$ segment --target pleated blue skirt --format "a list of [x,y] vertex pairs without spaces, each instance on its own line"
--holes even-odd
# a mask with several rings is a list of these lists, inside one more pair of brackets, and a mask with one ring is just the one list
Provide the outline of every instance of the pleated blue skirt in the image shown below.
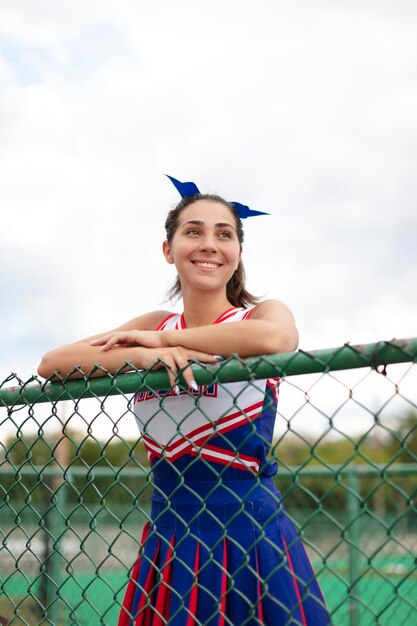
[[286,514],[271,477],[258,480],[224,481],[219,484],[203,481],[188,482],[182,485],[175,481],[156,480],[152,501],[152,515],[144,530],[139,557],[132,571],[117,626],[329,626],[331,621],[319,586],[302,543],[293,524]]

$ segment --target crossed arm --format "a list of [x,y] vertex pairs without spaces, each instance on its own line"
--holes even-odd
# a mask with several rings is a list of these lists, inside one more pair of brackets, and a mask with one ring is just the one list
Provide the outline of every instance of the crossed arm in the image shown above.
[[[292,314],[284,304],[270,300],[257,305],[249,320],[190,328],[182,330],[153,331],[166,316],[168,312],[158,311],[136,318],[116,329],[49,352],[43,358],[38,369],[38,374],[46,379],[54,375],[80,377],[82,372],[89,375],[97,364],[102,367],[91,375],[100,376],[107,372],[126,371],[133,369],[166,368],[173,386],[178,369],[185,368],[190,359],[210,363],[217,362],[218,356],[227,357],[235,353],[244,358],[255,355],[294,351],[298,344],[298,335]],[[189,387],[194,385],[192,368],[189,367],[182,373]],[[72,372],[76,366],[78,371]]]

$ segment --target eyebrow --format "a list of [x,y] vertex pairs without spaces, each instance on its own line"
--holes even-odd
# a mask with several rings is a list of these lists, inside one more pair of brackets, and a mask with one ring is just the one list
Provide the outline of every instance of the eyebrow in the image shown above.
[[[205,225],[204,221],[198,220],[190,220],[186,222],[185,221],[184,225],[188,224],[192,224],[196,225],[203,226]],[[227,223],[217,223],[216,222],[215,227],[228,227],[234,229],[234,228],[231,224]]]

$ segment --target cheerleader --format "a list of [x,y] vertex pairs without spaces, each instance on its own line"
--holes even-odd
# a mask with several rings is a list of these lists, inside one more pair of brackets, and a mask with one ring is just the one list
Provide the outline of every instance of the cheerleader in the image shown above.
[[[239,203],[229,203],[218,196],[201,194],[193,183],[182,183],[171,178],[183,198],[167,217],[163,252],[166,262],[176,266],[177,280],[169,295],[183,298],[183,314],[159,310],[141,315],[116,329],[52,351],[44,356],[37,372],[43,377],[77,375],[74,366],[87,375],[97,363],[110,373],[132,369],[166,368],[171,385],[170,389],[137,393],[134,399],[134,413],[151,463],[154,487],[151,516],[143,531],[138,558],[132,568],[117,626],[329,626],[330,620],[320,588],[295,527],[289,519],[275,485],[276,463],[267,459],[272,439],[276,412],[278,379],[271,379],[206,386],[197,386],[190,361],[212,363],[235,354],[242,357],[295,351],[299,340],[292,312],[281,302],[274,300],[259,301],[245,289],[242,255],[243,231],[241,219],[258,213]],[[180,386],[176,377],[180,369],[186,386]],[[103,375],[103,370],[96,370],[93,375]]]

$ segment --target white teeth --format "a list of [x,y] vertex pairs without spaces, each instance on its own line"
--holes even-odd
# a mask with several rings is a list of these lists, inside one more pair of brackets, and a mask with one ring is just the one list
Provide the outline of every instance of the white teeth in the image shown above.
[[206,262],[194,262],[195,265],[205,268],[212,269],[219,267],[219,264],[210,263]]

